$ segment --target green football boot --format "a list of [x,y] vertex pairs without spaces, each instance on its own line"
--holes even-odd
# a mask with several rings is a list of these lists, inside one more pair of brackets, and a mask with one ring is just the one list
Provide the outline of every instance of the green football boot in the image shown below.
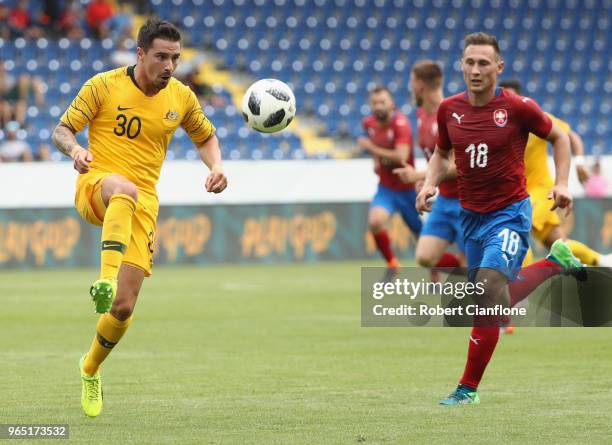
[[585,266],[578,258],[574,256],[568,244],[561,239],[557,239],[552,245],[549,253],[546,258],[560,265],[563,269],[565,275],[571,275],[581,281],[586,280],[586,270]]
[[472,404],[476,405],[480,404],[480,400],[477,391],[464,385],[460,384],[455,390],[444,399],[439,402],[440,405],[450,406],[455,405],[459,405]]
[[82,383],[82,391],[81,402],[84,413],[89,417],[97,417],[100,413],[102,409],[103,395],[101,378],[99,372],[92,376],[87,375],[83,370],[83,365],[86,355],[85,355],[80,359],[79,366]]
[[99,279],[93,283],[90,289],[90,294],[95,305],[95,313],[103,314],[109,311],[111,307],[117,291],[117,281],[110,279]]

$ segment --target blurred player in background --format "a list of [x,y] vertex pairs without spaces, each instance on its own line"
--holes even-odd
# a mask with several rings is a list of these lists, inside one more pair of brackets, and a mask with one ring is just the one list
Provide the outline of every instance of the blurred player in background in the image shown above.
[[[553,208],[566,208],[569,213],[572,206],[572,199],[567,187],[570,161],[570,148],[568,135],[546,115],[532,99],[520,97],[497,86],[497,77],[503,71],[504,65],[496,38],[483,32],[467,35],[461,63],[467,90],[443,101],[438,110],[438,143],[429,163],[426,180],[417,198],[417,210],[431,211],[431,204],[427,201],[436,193],[436,187],[447,174],[451,149],[455,153],[461,207],[461,216],[470,281],[481,283],[485,294],[473,296],[481,307],[513,306],[538,285],[554,274],[580,270],[582,265],[562,240],[554,241],[548,257],[521,270],[521,278],[512,290],[506,284],[516,278],[529,246],[529,235],[531,228],[531,206],[525,183],[524,152],[529,133],[533,133],[552,142],[556,169],[556,181],[548,195],[554,200]],[[499,338],[499,317],[494,315],[476,315],[470,337],[466,367],[458,386],[449,396],[439,402],[443,405],[479,404],[477,388]]]
[[380,86],[371,90],[369,94],[369,104],[373,114],[365,118],[362,125],[367,136],[359,137],[357,141],[359,146],[369,152],[374,158],[375,170],[380,179],[377,191],[370,205],[368,220],[369,226],[377,247],[387,263],[389,279],[399,266],[398,259],[392,249],[390,239],[386,227],[387,222],[392,214],[399,212],[403,219],[414,235],[418,239],[422,226],[422,222],[415,208],[416,193],[413,184],[405,184],[393,173],[393,169],[408,164],[414,166],[412,132],[408,118],[396,110],[394,100],[390,92],[387,88]]
[[[416,248],[416,261],[423,267],[431,268],[435,267],[448,268],[465,266],[463,234],[460,222],[460,207],[456,176],[456,169],[451,157],[450,165],[445,177],[439,185],[439,193],[428,217],[423,226]],[[443,73],[439,65],[430,60],[422,60],[415,63],[411,72],[410,87],[417,104],[417,128],[418,142],[428,161],[434,151],[438,136],[437,112],[440,104],[444,98],[442,89],[443,81]],[[426,171],[416,171],[412,165],[407,166],[393,170],[404,183],[416,183],[418,189],[425,177]],[[454,242],[461,252],[458,256],[446,251],[449,245]]]
[[[102,391],[99,367],[127,330],[144,277],[150,275],[153,262],[153,243],[159,204],[156,192],[156,186],[169,141],[180,124],[188,133],[211,172],[204,183],[207,192],[220,193],[227,187],[227,180],[222,168],[219,144],[213,126],[204,115],[193,92],[173,77],[180,56],[181,38],[179,31],[168,22],[150,18],[141,28],[138,35],[137,64],[98,74],[86,82],[61,119],[53,134],[53,140],[58,149],[74,159],[74,167],[80,173],[76,185],[75,206],[84,220],[102,227],[100,276],[90,289],[96,312],[101,314],[90,349],[81,359],[82,405],[85,414],[92,417],[98,416],[102,408]],[[89,150],[80,146],[74,136],[89,124]]]
[[[532,212],[532,235],[549,249],[554,241],[567,236],[560,225],[560,219],[556,212],[551,210],[550,201],[547,196],[554,183],[548,167],[548,141],[530,133],[525,152],[525,171],[527,190],[531,198]],[[548,113],[546,114],[569,136],[572,154],[576,165],[576,172],[579,180],[583,185],[589,180],[589,173],[584,162],[584,146],[581,137],[570,128],[569,124]],[[595,251],[579,241],[569,239],[565,241],[570,247],[574,255],[580,259],[582,263],[592,266],[612,267],[612,255],[603,255]],[[500,86],[517,94],[521,95],[521,83],[517,80],[500,81]],[[531,250],[527,255],[525,263],[529,264],[532,260]]]

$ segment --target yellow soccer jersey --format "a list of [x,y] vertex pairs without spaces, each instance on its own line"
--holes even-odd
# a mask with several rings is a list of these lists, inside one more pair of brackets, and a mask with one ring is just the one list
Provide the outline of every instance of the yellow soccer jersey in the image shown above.
[[[525,150],[525,173],[528,192],[535,187],[541,187],[552,188],[554,181],[548,167],[548,141],[540,138],[530,133]],[[570,126],[565,122],[547,113],[549,117],[567,133],[570,131]]]
[[134,77],[134,66],[117,69],[97,74],[86,82],[61,118],[61,122],[76,132],[80,132],[88,124],[89,149],[93,155],[93,160],[90,166],[92,170],[121,174],[133,182],[140,189],[154,194],[167,147],[177,127],[181,125],[195,144],[201,144],[214,134],[215,128],[204,115],[194,93],[185,85],[173,77],[166,87],[153,96],[147,96],[137,87]]

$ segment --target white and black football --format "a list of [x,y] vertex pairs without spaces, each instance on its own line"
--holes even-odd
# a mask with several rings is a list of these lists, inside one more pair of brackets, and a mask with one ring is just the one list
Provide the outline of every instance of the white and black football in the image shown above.
[[282,81],[274,79],[262,79],[252,84],[247,90],[243,98],[242,107],[243,116],[247,124],[252,128],[260,132],[269,133],[274,133],[282,130],[288,126],[295,117],[296,109],[296,102],[294,94],[290,87]]

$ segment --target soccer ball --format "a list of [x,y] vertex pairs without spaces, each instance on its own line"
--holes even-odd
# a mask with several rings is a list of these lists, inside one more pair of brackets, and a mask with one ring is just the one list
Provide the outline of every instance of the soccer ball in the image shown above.
[[280,131],[287,127],[294,118],[296,111],[296,102],[295,97],[290,87],[283,82],[275,79],[262,79],[252,84],[248,89],[243,97],[242,108],[243,115],[246,122],[250,127],[260,132],[267,133],[272,133]]

